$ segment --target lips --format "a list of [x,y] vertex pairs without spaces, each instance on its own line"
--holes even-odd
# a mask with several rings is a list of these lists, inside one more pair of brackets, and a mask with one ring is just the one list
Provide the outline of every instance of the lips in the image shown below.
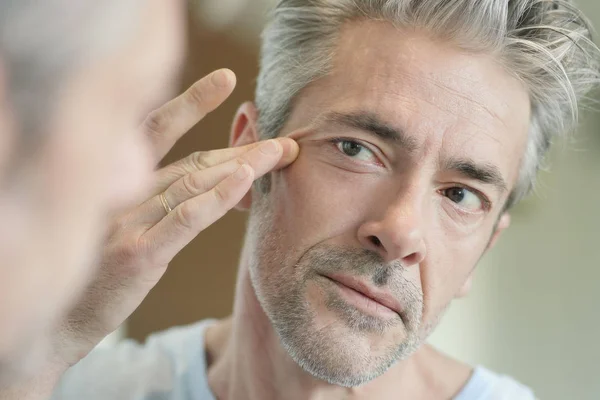
[[381,305],[395,312],[396,314],[401,315],[402,308],[399,301],[387,291],[376,287],[373,285],[357,277],[339,274],[330,274],[324,276],[338,284],[339,284],[355,291]]

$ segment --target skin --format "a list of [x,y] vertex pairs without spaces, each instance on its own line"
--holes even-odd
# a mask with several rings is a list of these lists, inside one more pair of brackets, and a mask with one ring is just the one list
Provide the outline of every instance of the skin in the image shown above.
[[[452,300],[468,293],[475,265],[509,223],[509,216],[501,211],[516,181],[529,127],[529,100],[526,90],[490,55],[465,53],[452,44],[431,38],[422,32],[400,30],[383,23],[363,22],[344,26],[335,55],[333,72],[310,85],[300,94],[281,135],[296,139],[301,149],[297,160],[288,168],[271,174],[267,192],[254,191],[239,204],[243,208],[251,208],[251,217],[241,262],[233,317],[208,329],[206,346],[209,354],[209,384],[219,399],[393,399],[399,395],[414,399],[451,398],[463,387],[472,370],[422,344]],[[366,298],[361,306],[349,301],[344,289],[323,276],[332,272],[343,273],[380,287],[400,303],[401,313],[374,313]],[[231,142],[235,146],[258,141],[257,112],[252,104],[244,104],[234,123]],[[390,142],[364,128],[375,123],[402,134],[402,138]]]
[[140,9],[139,20],[132,21],[131,36],[118,39],[111,52],[81,61],[81,67],[74,70],[61,86],[50,116],[45,122],[43,136],[45,141],[36,155],[15,170],[7,170],[7,160],[17,147],[21,133],[11,111],[10,99],[5,97],[6,77],[0,66],[0,127],[4,131],[0,147],[0,218],[3,222],[0,228],[0,327],[0,383],[5,376],[9,379],[43,362],[48,352],[48,332],[65,314],[85,288],[97,267],[95,258],[104,235],[109,214],[139,200],[141,195],[149,186],[153,167],[150,143],[141,123],[149,111],[171,94],[182,60],[184,44],[183,2],[151,0]]

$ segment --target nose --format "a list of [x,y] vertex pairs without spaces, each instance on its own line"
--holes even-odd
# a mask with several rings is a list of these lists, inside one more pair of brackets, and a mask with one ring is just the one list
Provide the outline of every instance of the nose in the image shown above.
[[417,199],[409,199],[405,197],[388,206],[378,216],[363,223],[358,230],[359,241],[366,248],[378,252],[386,262],[398,261],[405,267],[416,265],[422,262],[426,256],[426,247],[423,232],[422,209],[419,205]]

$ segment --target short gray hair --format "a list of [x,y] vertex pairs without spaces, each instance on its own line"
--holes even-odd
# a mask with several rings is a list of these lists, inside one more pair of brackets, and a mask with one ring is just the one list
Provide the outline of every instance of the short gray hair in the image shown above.
[[142,6],[140,0],[121,1],[117,0],[100,1],[86,0],[73,1],[67,0],[0,0],[0,71],[4,73],[7,83],[6,94],[16,116],[19,136],[18,141],[20,147],[28,148],[38,146],[43,140],[42,132],[45,120],[50,112],[59,91],[71,73],[91,62],[121,42],[126,32],[136,26],[134,5]]
[[524,156],[521,162],[519,179],[504,208],[511,207],[533,189],[536,175],[554,138],[565,136],[575,128],[578,122],[579,106],[588,92],[600,82],[599,64],[599,50],[591,40],[591,26],[583,14],[568,0],[280,0],[269,24],[263,34],[261,65],[256,94],[256,101],[259,112],[259,127],[264,137],[275,137],[280,133],[292,109],[294,99],[303,88],[330,71],[335,48],[341,27],[345,22],[362,19],[388,21],[397,26],[422,27],[434,34],[453,39],[468,51],[487,51],[500,55],[508,68],[528,89],[532,111],[529,136]]

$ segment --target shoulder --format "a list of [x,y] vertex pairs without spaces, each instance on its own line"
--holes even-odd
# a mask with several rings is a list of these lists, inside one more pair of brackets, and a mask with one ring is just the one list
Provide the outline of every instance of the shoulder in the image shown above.
[[451,398],[455,400],[535,400],[534,394],[531,389],[508,376],[495,373],[481,366],[474,368],[451,357],[430,346],[423,346],[420,356],[423,369],[426,373],[429,388],[434,388],[439,398]]
[[483,367],[480,366],[475,368],[470,378],[466,384],[455,399],[456,400],[535,400],[534,392],[528,387],[508,376],[495,373]]
[[205,367],[204,344],[203,334],[212,321],[203,321],[192,325],[173,328],[150,336],[143,345],[131,340],[125,340],[114,346],[96,349],[65,373],[54,394],[53,400],[87,399],[91,400],[100,399],[161,398],[178,399],[188,398],[174,395],[177,391],[195,392],[203,388],[189,387],[198,384],[198,377],[203,375]]

